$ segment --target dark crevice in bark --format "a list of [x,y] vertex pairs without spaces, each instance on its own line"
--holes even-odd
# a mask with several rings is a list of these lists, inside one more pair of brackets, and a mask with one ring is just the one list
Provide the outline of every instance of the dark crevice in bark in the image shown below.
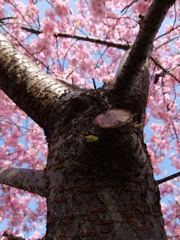
[[[47,217],[47,236],[43,239],[48,239],[52,236],[60,236],[72,240],[75,236],[80,239],[84,236],[88,239],[125,239],[124,236],[128,239],[166,239],[159,200],[159,191],[153,176],[151,163],[143,140],[142,129],[138,129],[134,128],[134,123],[139,119],[143,119],[147,98],[147,92],[141,94],[144,84],[148,87],[149,81],[149,77],[146,67],[139,76],[137,80],[137,87],[123,95],[117,97],[117,93],[113,90],[105,88],[83,92],[71,98],[60,107],[56,115],[57,121],[54,126],[55,131],[50,133],[47,137],[49,148],[48,162],[46,172],[46,182],[48,191],[47,202],[49,209]],[[95,141],[88,141],[87,135],[96,137]],[[126,109],[119,109],[123,105]],[[59,120],[58,113],[61,117]],[[134,97],[136,100],[134,104]]]
[[54,108],[59,98],[68,92],[80,89],[75,85],[71,84],[66,81],[60,79],[56,79],[51,77],[40,69],[37,65],[32,62],[10,43],[10,41],[0,32],[0,75],[1,73],[0,82],[0,87],[12,100],[38,124],[43,128],[47,128],[50,120],[49,117],[54,112]]
[[49,149],[47,165],[44,171],[44,179],[47,203],[47,229],[46,236],[42,239],[80,239],[85,238],[91,240],[122,240],[127,239],[140,240],[162,240],[166,239],[160,204],[160,196],[157,183],[154,179],[150,158],[143,140],[143,128],[136,128],[137,124],[143,126],[148,93],[149,79],[147,56],[153,40],[164,17],[173,0],[154,0],[147,14],[143,20],[140,31],[135,42],[130,51],[125,56],[125,60],[121,63],[116,76],[115,81],[97,90],[81,90],[71,87],[67,84],[48,77],[13,48],[9,42],[5,43],[7,39],[1,36],[1,45],[0,54],[2,63],[0,67],[1,72],[0,85],[5,92],[45,130]]

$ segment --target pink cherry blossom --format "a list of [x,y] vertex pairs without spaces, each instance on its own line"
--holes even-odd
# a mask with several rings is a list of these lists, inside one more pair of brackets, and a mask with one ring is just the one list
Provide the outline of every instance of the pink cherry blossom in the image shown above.
[[[29,0],[29,5],[23,1],[12,0],[6,1],[0,0],[0,17],[2,26],[6,30],[6,34],[13,43],[18,48],[45,71],[53,76],[63,78],[82,87],[93,88],[92,77],[98,86],[113,80],[119,61],[123,54],[124,50],[95,43],[71,38],[53,36],[59,33],[66,33],[72,36],[80,35],[85,37],[96,38],[118,43],[129,46],[134,42],[140,27],[139,22],[139,15],[145,15],[152,0],[127,1],[111,0],[72,1],[64,0],[39,1]],[[171,174],[171,170],[166,166],[167,162],[172,168],[172,172],[180,170],[180,113],[179,109],[180,99],[179,83],[180,69],[180,42],[179,37],[180,1],[176,1],[176,5],[171,7],[164,24],[156,37],[149,55],[150,77],[150,83],[145,125],[145,138],[156,178],[162,178]],[[47,144],[41,128],[36,124],[9,99],[1,90],[0,92],[0,161],[2,167],[23,167],[37,169],[44,169],[47,155]],[[46,201],[41,197],[2,185],[0,195],[0,223],[7,219],[6,231],[23,236],[30,231],[30,239],[36,239],[42,237],[39,233],[46,215]],[[180,229],[176,221],[180,219],[179,194],[179,178],[161,184],[160,189],[162,201],[161,205],[168,234],[180,235]],[[154,84],[155,75],[163,70],[159,66],[166,70],[165,74],[159,77],[158,82]]]

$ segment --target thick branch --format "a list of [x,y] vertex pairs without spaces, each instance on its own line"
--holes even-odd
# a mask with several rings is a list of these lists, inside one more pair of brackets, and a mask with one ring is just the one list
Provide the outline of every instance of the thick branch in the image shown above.
[[115,85],[115,89],[125,89],[129,87],[135,81],[136,77],[141,70],[142,67],[145,62],[149,52],[154,39],[163,20],[167,12],[170,7],[175,1],[176,0],[153,0],[153,1],[147,13],[142,22],[140,30],[132,47],[128,57],[121,71],[117,73],[117,78],[114,80],[116,81]]
[[4,168],[0,167],[0,183],[3,184],[17,188],[33,193],[37,194],[43,197],[45,197],[45,187],[44,172],[41,170],[22,169],[14,168]]
[[124,128],[127,124],[129,128],[132,127],[132,115],[129,111],[122,109],[113,109],[108,111],[107,111],[99,115],[95,118],[94,123],[98,126],[105,129],[115,128],[119,128],[122,126],[124,130]]
[[158,180],[157,179],[157,183],[158,185],[173,179],[179,176],[180,176],[180,172],[179,172],[175,174],[174,174],[162,179]]
[[[143,171],[137,174],[137,169],[133,166],[135,166],[135,158],[140,164],[144,164],[147,158],[145,149],[139,136],[137,128],[138,127],[140,128],[144,126],[138,126],[133,123],[133,118],[132,113],[128,111],[123,109],[112,109],[97,115],[93,123],[97,126],[94,135],[98,137],[98,141],[94,145],[93,150],[91,148],[91,153],[87,154],[91,155],[91,159],[93,159],[93,152],[98,155],[102,156],[104,149],[106,149],[103,158],[104,164],[107,160],[107,175],[118,176],[122,179],[125,175],[131,179],[140,179],[144,173]],[[123,169],[129,167],[128,173]],[[96,164],[100,157],[98,160],[96,158]]]
[[68,90],[75,88],[65,81],[61,80],[54,79],[44,72],[35,64],[12,45],[8,39],[0,32],[0,87],[21,109],[25,112],[37,123],[43,128],[47,126],[49,122],[49,117],[51,113],[53,113],[55,105],[54,103]]
[[[139,128],[144,127],[133,123],[133,117],[130,111],[123,109],[112,109],[101,113],[97,115],[94,120],[94,125],[90,132],[86,129],[85,133],[90,133],[86,136],[82,131],[79,138],[75,139],[80,147],[80,151],[76,149],[75,156],[76,161],[71,162],[71,165],[66,158],[66,167],[68,163],[69,166],[75,165],[77,169],[84,172],[97,171],[97,174],[109,176],[110,178],[114,178],[118,177],[119,179],[130,178],[131,180],[135,179],[139,181],[142,177],[144,173],[142,169],[140,173],[137,169],[137,161],[140,167],[142,165],[147,161],[147,155],[146,150],[139,134]],[[72,141],[72,134],[70,140],[65,140],[68,147],[68,141]],[[71,152],[71,156],[72,154],[71,149],[68,148],[67,151]],[[83,139],[80,138],[84,136]]]

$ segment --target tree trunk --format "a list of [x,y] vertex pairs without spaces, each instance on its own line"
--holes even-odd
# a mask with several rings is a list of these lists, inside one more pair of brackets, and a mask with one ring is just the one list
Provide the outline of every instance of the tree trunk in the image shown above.
[[[0,182],[39,194],[47,198],[47,230],[45,240],[57,239],[76,240],[86,239],[91,240],[128,240],[162,240],[166,239],[160,203],[159,189],[153,175],[150,159],[143,140],[143,129],[148,92],[149,80],[149,74],[147,56],[152,42],[166,12],[175,0],[154,0],[147,14],[144,18],[142,27],[132,48],[126,53],[113,82],[97,90],[83,90],[62,80],[55,79],[42,72],[31,62],[14,48],[4,35],[0,34],[0,87],[12,100],[45,130],[49,150],[46,169],[39,172],[9,169],[0,169]],[[22,175],[27,173],[26,180],[21,185]],[[5,177],[7,171],[10,176]]]
[[[46,177],[46,193],[48,210],[47,217],[47,234],[44,239],[81,239],[115,239],[119,240],[128,239],[154,239],[158,240],[162,239],[166,239],[161,211],[159,190],[153,175],[152,168],[145,144],[143,142],[143,137],[140,122],[144,112],[147,99],[147,91],[143,91],[145,84],[148,90],[149,75],[147,66],[145,66],[137,79],[136,83],[126,96],[121,96],[117,97],[116,91],[112,90],[102,89],[95,91],[82,92],[76,97],[71,98],[69,102],[61,102],[57,116],[57,122],[52,128],[56,130],[51,133],[47,133],[47,139],[49,150],[47,167],[45,173]],[[142,103],[135,106],[131,102]],[[62,117],[60,121],[58,115]],[[62,105],[65,110],[67,111],[62,110]],[[122,109],[123,105],[126,110]]]

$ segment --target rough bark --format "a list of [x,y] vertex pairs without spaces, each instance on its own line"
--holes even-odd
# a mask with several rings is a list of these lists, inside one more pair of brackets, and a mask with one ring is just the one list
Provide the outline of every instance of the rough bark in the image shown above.
[[[159,191],[156,182],[153,177],[152,169],[148,153],[143,142],[142,130],[135,127],[138,118],[142,119],[147,99],[147,94],[144,95],[139,108],[138,96],[142,95],[142,83],[148,86],[149,76],[146,64],[136,79],[137,87],[128,92],[127,96],[120,99],[114,91],[103,89],[95,91],[82,92],[78,97],[70,99],[70,101],[62,104],[59,110],[60,120],[57,116],[54,133],[47,136],[49,148],[48,162],[46,170],[47,196],[48,213],[47,214],[47,235],[43,239],[56,239],[60,238],[69,239],[104,239],[115,239],[119,240],[124,239],[166,239],[161,211]],[[96,137],[96,141],[88,141],[87,135]],[[120,108],[121,104],[126,110]]]
[[45,191],[44,172],[41,170],[22,169],[14,168],[4,168],[0,167],[0,182],[9,186],[15,187],[29,192],[37,194],[43,197],[45,196]]
[[[0,75],[1,73],[0,82],[0,87],[9,97],[41,127],[45,129],[49,122],[56,108],[55,105],[60,97],[73,89],[78,89],[78,87],[67,82],[63,80],[50,77],[49,75],[42,71],[41,71],[39,67],[31,61],[13,46],[7,38],[0,32]],[[36,113],[38,108],[38,114]]]
[[[51,78],[40,70],[31,62],[16,50],[1,33],[0,38],[0,87],[12,100],[45,130],[49,150],[46,169],[44,171],[45,192],[41,189],[47,200],[47,231],[44,240],[58,239],[121,240],[127,239],[140,240],[162,240],[166,239],[160,204],[160,197],[158,187],[153,175],[150,159],[143,140],[143,126],[148,93],[149,80],[148,61],[145,62],[149,49],[162,20],[171,4],[174,4],[174,0],[154,0],[148,14],[144,19],[141,29],[135,43],[130,51],[125,54],[124,61],[120,66],[114,82],[97,90],[84,90],[76,88],[60,80]],[[140,50],[141,40],[144,44]],[[159,11],[156,17],[154,11]],[[27,189],[26,182],[23,187]]]

